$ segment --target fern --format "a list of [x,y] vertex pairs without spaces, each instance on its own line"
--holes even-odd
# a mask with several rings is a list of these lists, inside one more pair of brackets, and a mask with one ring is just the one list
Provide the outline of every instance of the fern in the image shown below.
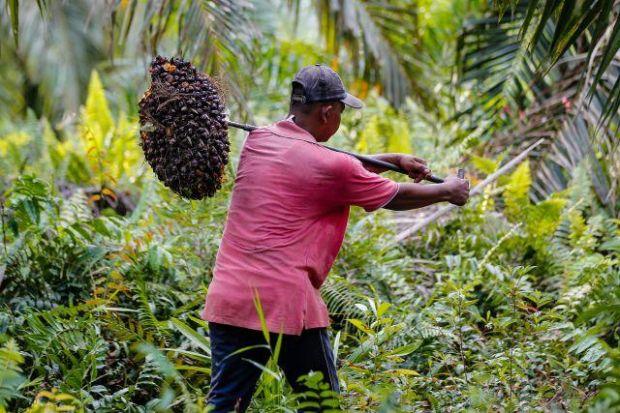
[[61,382],[75,389],[94,382],[98,374],[99,369],[103,366],[108,347],[106,343],[100,336],[99,327],[93,324],[92,320],[85,318],[74,320],[61,318],[50,313],[41,313],[28,316],[22,333],[39,370],[47,373],[48,379],[58,386]]
[[566,199],[548,199],[537,204],[523,207],[525,214],[526,227],[529,234],[535,238],[540,239],[546,239],[552,236],[559,225],[562,212],[566,204]]
[[488,175],[494,172],[498,169],[500,165],[499,160],[495,160],[481,156],[473,155],[471,161],[474,166],[481,172]]
[[80,127],[82,136],[92,136],[93,141],[87,143],[87,147],[94,145],[98,150],[102,150],[105,142],[104,140],[113,128],[113,119],[110,111],[101,80],[97,72],[94,69],[91,74],[90,82],[88,86],[88,92],[85,106],[82,113],[82,121]]
[[148,289],[146,283],[142,282],[138,282],[136,286],[137,291],[135,297],[138,302],[138,319],[142,327],[146,332],[151,334],[160,339],[164,337],[163,332],[167,323],[160,322],[154,314],[156,307],[149,297]]
[[321,412],[330,413],[340,412],[340,402],[338,397],[338,393],[330,389],[330,385],[324,381],[323,373],[319,372],[312,372],[297,379],[302,383],[306,390],[295,395],[295,398],[298,403],[296,409],[316,409]]
[[[158,394],[163,382],[163,378],[160,372],[160,368],[155,360],[147,357],[141,369],[135,384],[135,391],[147,394]],[[140,351],[146,351],[146,347],[145,349]]]
[[84,190],[82,189],[77,189],[62,205],[59,216],[61,222],[66,225],[70,225],[84,221],[90,221],[92,218],[92,212],[88,206],[88,199]]
[[519,221],[523,219],[525,215],[525,211],[530,205],[529,197],[528,195],[531,184],[531,178],[529,162],[525,161],[518,166],[514,172],[510,175],[508,183],[504,191],[505,208],[505,212],[508,217],[514,221]]
[[45,390],[40,391],[36,396],[33,405],[25,413],[29,413],[66,412],[67,411],[72,412],[83,413],[84,411],[82,403],[76,398],[70,394],[60,392],[56,389],[52,389],[51,391]]
[[0,411],[6,411],[9,402],[13,399],[21,397],[20,387],[25,383],[26,379],[22,374],[20,366],[24,360],[14,339],[9,339],[0,350]]
[[363,320],[369,315],[358,306],[365,301],[364,296],[352,283],[341,277],[336,275],[331,275],[321,289],[321,294],[328,308],[330,316],[334,322],[334,328],[338,329],[345,328],[349,325],[344,321],[353,318]]
[[371,115],[365,123],[357,144],[358,151],[365,153],[389,152],[400,153],[412,153],[412,150],[408,123],[403,119],[396,116],[393,108],[386,104],[386,102],[380,101],[376,110],[378,113]]

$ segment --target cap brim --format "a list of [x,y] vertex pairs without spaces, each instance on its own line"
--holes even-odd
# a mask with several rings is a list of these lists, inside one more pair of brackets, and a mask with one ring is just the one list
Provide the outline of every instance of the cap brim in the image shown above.
[[345,105],[350,107],[354,109],[359,109],[363,108],[363,102],[359,99],[351,94],[347,93],[345,98],[341,99],[341,100]]

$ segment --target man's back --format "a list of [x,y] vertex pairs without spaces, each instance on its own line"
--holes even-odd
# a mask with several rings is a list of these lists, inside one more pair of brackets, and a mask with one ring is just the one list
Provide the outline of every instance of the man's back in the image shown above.
[[[211,388],[208,397],[216,412],[246,411],[264,365],[278,348],[277,362],[296,394],[310,390],[298,379],[312,371],[322,373],[332,391],[339,392],[336,366],[327,329],[329,322],[327,309],[318,290],[327,275],[340,248],[346,227],[350,205],[358,205],[370,211],[383,207],[397,210],[414,209],[445,200],[463,206],[469,195],[469,186],[465,180],[447,177],[443,185],[429,186],[412,183],[397,184],[365,169],[356,158],[333,152],[315,143],[328,141],[338,130],[345,107],[361,109],[364,103],[347,92],[338,74],[327,66],[318,64],[305,67],[298,71],[291,84],[290,113],[294,118],[255,131],[247,138],[242,151],[225,230],[218,254],[202,317],[209,321],[212,364]],[[424,160],[406,154],[379,154],[375,159],[398,165],[417,181],[431,173]],[[259,298],[270,335],[260,334],[261,325],[254,302],[256,292]],[[277,332],[285,333],[281,340],[274,339]]]
[[360,205],[369,211],[379,208],[389,202],[399,189],[396,183],[368,171],[355,159],[320,146],[309,133],[288,120],[252,132],[246,140],[241,155],[230,208],[207,299],[203,318],[209,321],[260,330],[260,323],[252,299],[254,286],[258,293],[269,329],[277,333],[281,327],[286,334],[300,334],[303,328],[324,327],[329,325],[327,310],[320,296],[318,289],[325,279],[341,246],[346,228],[350,205]]

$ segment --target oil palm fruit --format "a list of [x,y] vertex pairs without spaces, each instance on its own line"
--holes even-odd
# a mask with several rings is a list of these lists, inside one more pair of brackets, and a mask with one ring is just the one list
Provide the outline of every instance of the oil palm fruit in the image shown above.
[[157,56],[152,60],[149,70],[151,77],[151,84],[139,102],[140,126],[140,143],[147,161],[159,179],[168,187],[178,194],[189,199],[199,199],[213,196],[220,187],[229,153],[228,126],[225,117],[225,108],[221,92],[214,80],[205,74],[198,72],[191,63],[180,58],[168,58]]

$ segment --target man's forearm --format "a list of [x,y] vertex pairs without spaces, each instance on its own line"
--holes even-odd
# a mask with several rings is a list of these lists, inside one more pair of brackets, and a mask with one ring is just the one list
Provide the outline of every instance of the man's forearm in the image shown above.
[[[391,163],[400,167],[400,159],[403,154],[393,153],[387,153],[383,154],[379,154],[368,156],[374,159],[382,161]],[[363,164],[366,169],[372,172],[377,173],[381,173],[387,171],[387,169],[372,165],[367,164]]]
[[414,183],[400,183],[398,192],[392,201],[389,202],[384,208],[392,210],[406,210],[420,208],[435,203],[449,200],[449,194],[448,187],[444,184],[426,185]]

